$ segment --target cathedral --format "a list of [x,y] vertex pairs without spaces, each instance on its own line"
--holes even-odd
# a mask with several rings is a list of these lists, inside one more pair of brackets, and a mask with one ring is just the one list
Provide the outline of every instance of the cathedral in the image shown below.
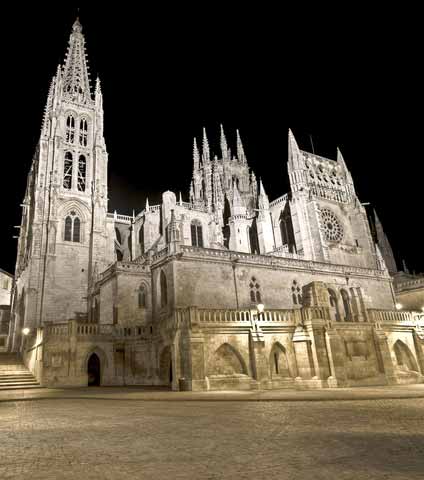
[[[212,151],[206,130],[193,144],[193,172],[186,202],[172,191],[164,191],[160,205],[149,205],[131,216],[108,211],[108,155],[103,130],[103,100],[100,79],[90,88],[83,29],[78,19],[74,22],[64,64],[59,66],[51,82],[40,135],[28,177],[19,236],[8,350],[20,353],[25,363],[43,386],[132,385],[168,386],[174,390],[239,390],[285,388],[302,389],[424,382],[424,313],[397,310],[391,274],[397,271],[393,254],[378,218],[371,226],[366,211],[357,196],[354,182],[340,150],[332,160],[300,149],[292,132],[288,132],[287,169],[291,190],[272,201],[250,167],[238,130],[235,145],[230,145],[221,125],[219,151]],[[383,241],[376,243],[375,230]]]

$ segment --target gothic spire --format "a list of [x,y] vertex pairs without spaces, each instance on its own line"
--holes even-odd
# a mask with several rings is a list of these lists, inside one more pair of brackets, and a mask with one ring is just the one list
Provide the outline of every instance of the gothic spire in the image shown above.
[[347,168],[342,154],[339,148],[337,146],[337,163],[341,165],[346,171],[347,169]]
[[260,178],[259,197],[259,209],[262,210],[268,210],[269,208],[269,200],[264,188],[263,184],[261,179]]
[[220,143],[222,155],[223,160],[228,159],[228,147],[222,123],[220,126]]
[[200,158],[199,151],[196,138],[194,138],[193,147],[193,170],[195,171],[199,170],[200,162]]
[[246,158],[243,146],[239,132],[238,128],[236,131],[237,139],[237,156],[238,160],[242,163],[246,163]]
[[203,140],[202,144],[203,158],[204,162],[207,163],[210,161],[210,153],[209,144],[206,133],[206,129],[204,127],[203,129]]
[[63,75],[63,83],[64,93],[73,99],[81,102],[85,102],[91,98],[90,90],[88,69],[86,60],[85,49],[85,40],[82,31],[82,27],[78,17],[73,25],[65,61]]

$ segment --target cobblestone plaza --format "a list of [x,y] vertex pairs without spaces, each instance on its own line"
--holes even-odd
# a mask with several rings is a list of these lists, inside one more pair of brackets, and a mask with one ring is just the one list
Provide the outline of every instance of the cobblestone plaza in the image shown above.
[[363,400],[318,399],[312,391],[309,401],[250,401],[230,400],[239,397],[228,395],[228,401],[200,401],[195,397],[176,397],[168,391],[166,401],[143,401],[125,392],[119,397],[105,391],[97,396],[71,394],[68,398],[56,397],[23,401],[8,400],[0,403],[1,437],[0,479],[200,479],[344,479],[422,479],[424,474],[424,398],[378,398]]

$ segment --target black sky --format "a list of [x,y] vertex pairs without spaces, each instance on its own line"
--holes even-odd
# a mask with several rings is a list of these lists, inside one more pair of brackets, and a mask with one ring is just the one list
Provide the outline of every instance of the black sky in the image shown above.
[[[424,256],[422,252],[423,166],[421,43],[418,11],[381,9],[374,11],[360,4],[345,10],[304,7],[253,8],[242,5],[229,10],[225,3],[202,3],[202,7],[159,4],[154,10],[97,6],[80,8],[80,17],[86,39],[91,77],[100,76],[104,97],[106,142],[109,154],[109,210],[125,214],[142,209],[147,195],[151,204],[159,202],[160,192],[169,189],[187,196],[192,166],[192,138],[206,126],[213,147],[217,144],[220,122],[224,125],[230,145],[235,143],[235,127],[240,129],[249,164],[262,179],[269,197],[273,199],[288,191],[287,162],[287,129],[292,128],[301,148],[311,150],[310,134],[317,154],[333,158],[338,145],[352,173],[360,200],[375,207],[392,244],[398,264],[403,257],[411,270],[424,271]],[[3,73],[2,184],[0,199],[3,208],[0,268],[13,272],[16,253],[15,226],[20,224],[20,204],[24,196],[26,177],[38,138],[49,84],[58,63],[63,61],[76,8],[59,7],[53,6],[11,6],[3,8],[3,27],[1,32]]]

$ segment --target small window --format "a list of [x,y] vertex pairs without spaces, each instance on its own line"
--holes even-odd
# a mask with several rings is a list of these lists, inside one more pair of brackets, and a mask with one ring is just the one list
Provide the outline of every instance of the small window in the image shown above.
[[249,282],[250,294],[250,298],[252,303],[262,303],[262,300],[260,290],[260,285],[255,277],[252,277],[250,283]]
[[161,307],[166,307],[167,303],[168,303],[167,290],[167,282],[166,277],[163,271],[163,269],[160,274],[160,301]]
[[292,287],[291,286],[293,304],[298,305],[296,304],[302,305],[303,300],[302,295],[302,290],[296,280],[293,280]]
[[193,220],[191,223],[191,232],[192,246],[201,247],[203,247],[203,241],[202,226],[200,221],[198,220]]

